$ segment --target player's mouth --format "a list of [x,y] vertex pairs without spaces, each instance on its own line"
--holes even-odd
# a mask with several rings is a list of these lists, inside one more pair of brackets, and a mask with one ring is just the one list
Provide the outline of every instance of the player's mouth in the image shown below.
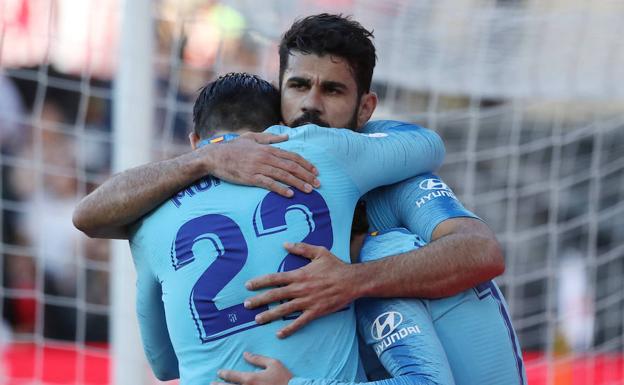
[[307,124],[313,124],[324,127],[330,127],[329,123],[326,122],[320,118],[320,114],[318,112],[310,111],[306,111],[299,117],[293,121],[291,127],[298,127]]

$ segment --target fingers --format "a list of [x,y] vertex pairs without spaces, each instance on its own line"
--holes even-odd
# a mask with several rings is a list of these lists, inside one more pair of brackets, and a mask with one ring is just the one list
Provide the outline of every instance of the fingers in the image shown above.
[[243,384],[248,380],[251,373],[232,370],[219,370],[217,373],[218,376],[229,383]]
[[264,324],[281,318],[289,315],[295,312],[302,310],[301,302],[295,299],[284,303],[271,309],[261,313],[256,316],[255,319],[258,324]]
[[284,248],[291,253],[307,258],[312,260],[324,254],[328,250],[324,247],[320,246],[316,246],[304,243],[298,242],[300,243],[290,243],[286,242],[288,243],[284,243]]
[[293,197],[294,193],[290,188],[281,184],[275,180],[267,176],[260,174],[255,176],[254,181],[256,186],[267,189],[287,198]]
[[[318,171],[314,165],[313,165],[304,158],[298,154],[280,149],[275,147],[271,147],[269,151],[276,157],[291,161],[295,163],[315,176],[318,175]],[[310,181],[311,184],[314,181]]]
[[306,325],[311,321],[317,318],[312,312],[308,311],[304,311],[301,315],[288,325],[282,329],[277,332],[277,338],[285,338],[289,336]]
[[269,274],[259,277],[253,279],[246,282],[245,287],[249,290],[256,290],[267,287],[271,287],[276,286],[285,285],[293,281],[293,277],[291,272],[284,272],[278,273]]
[[[310,193],[314,187],[319,187],[320,183],[316,176],[295,162],[277,157],[272,157],[268,161],[268,165],[272,167],[272,169],[267,170],[267,176],[272,177],[280,182],[298,188],[299,190]],[[271,172],[270,176],[268,172]]]
[[276,135],[268,133],[249,133],[242,136],[248,136],[252,138],[256,143],[263,144],[270,144],[283,142],[288,140],[288,134]]
[[[276,157],[291,161],[297,164],[315,176],[318,175],[318,171],[313,165],[298,154],[280,149],[275,147],[270,147],[266,149]],[[265,133],[248,133],[241,136],[243,138],[248,138],[259,144],[271,144],[283,142],[288,140],[288,135],[285,134],[281,135],[276,135]]]
[[266,368],[274,364],[276,360],[272,359],[272,358],[256,354],[253,354],[248,352],[244,352],[243,356],[246,361],[255,366],[262,368]]
[[[251,309],[264,305],[280,301],[289,299],[288,288],[286,287],[279,287],[267,291],[257,295],[244,301],[244,307]],[[258,320],[258,316],[256,316],[256,320]]]
[[308,193],[312,191],[313,187],[302,179],[301,179],[294,174],[289,171],[282,170],[280,166],[275,164],[281,162],[280,160],[271,160],[272,164],[267,165],[260,168],[260,173],[276,181],[286,185],[295,187],[302,191]]

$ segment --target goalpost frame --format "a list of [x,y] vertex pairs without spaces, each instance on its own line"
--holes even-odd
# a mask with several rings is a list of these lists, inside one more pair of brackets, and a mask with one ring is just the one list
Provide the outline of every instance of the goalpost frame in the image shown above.
[[[118,172],[150,161],[150,146],[153,130],[154,92],[154,71],[153,67],[154,39],[152,8],[153,4],[151,0],[120,0],[121,20],[121,29],[119,51],[119,60],[115,77],[113,93],[113,171]],[[140,339],[135,309],[136,287],[136,276],[127,241],[113,241],[112,248],[111,277],[111,315],[110,319],[111,351],[111,379],[113,384],[147,384],[152,382]]]

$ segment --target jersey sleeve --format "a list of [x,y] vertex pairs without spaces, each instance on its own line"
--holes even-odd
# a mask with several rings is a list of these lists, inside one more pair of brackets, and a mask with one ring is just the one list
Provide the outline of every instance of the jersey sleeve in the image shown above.
[[[315,144],[325,149],[326,156],[334,158],[355,184],[361,195],[378,186],[394,183],[425,172],[431,172],[440,166],[444,158],[445,152],[444,145],[440,137],[435,132],[415,125],[398,122],[393,122],[386,125],[378,132],[358,133],[345,129],[326,128],[313,125],[308,125],[289,131],[289,138]],[[273,127],[268,130],[275,130],[278,126]],[[283,133],[283,131],[272,131],[276,133]]]
[[136,308],[141,337],[145,354],[156,377],[161,381],[165,381],[179,378],[178,362],[168,333],[160,283],[151,270],[141,244],[131,238],[131,249],[137,273],[137,286]]
[[367,194],[365,198],[369,223],[374,230],[381,230],[393,227],[405,227],[429,243],[433,232],[442,221],[453,218],[464,217],[479,219],[476,215],[464,207],[446,183],[436,175],[431,173],[425,173],[396,184],[376,189]]
[[356,302],[358,328],[362,337],[369,348],[374,350],[379,359],[392,378],[368,382],[353,382],[325,379],[292,378],[288,385],[406,385],[410,384],[437,385],[451,385],[455,383],[446,355],[436,333],[432,320],[424,302],[417,300],[375,299],[362,299]]

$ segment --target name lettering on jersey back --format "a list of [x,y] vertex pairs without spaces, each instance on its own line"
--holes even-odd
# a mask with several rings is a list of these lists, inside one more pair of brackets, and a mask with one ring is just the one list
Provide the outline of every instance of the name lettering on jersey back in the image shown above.
[[220,185],[221,181],[217,177],[207,176],[202,178],[192,185],[179,192],[171,198],[172,203],[178,208],[182,205],[182,200],[186,197],[192,197],[198,193]]

